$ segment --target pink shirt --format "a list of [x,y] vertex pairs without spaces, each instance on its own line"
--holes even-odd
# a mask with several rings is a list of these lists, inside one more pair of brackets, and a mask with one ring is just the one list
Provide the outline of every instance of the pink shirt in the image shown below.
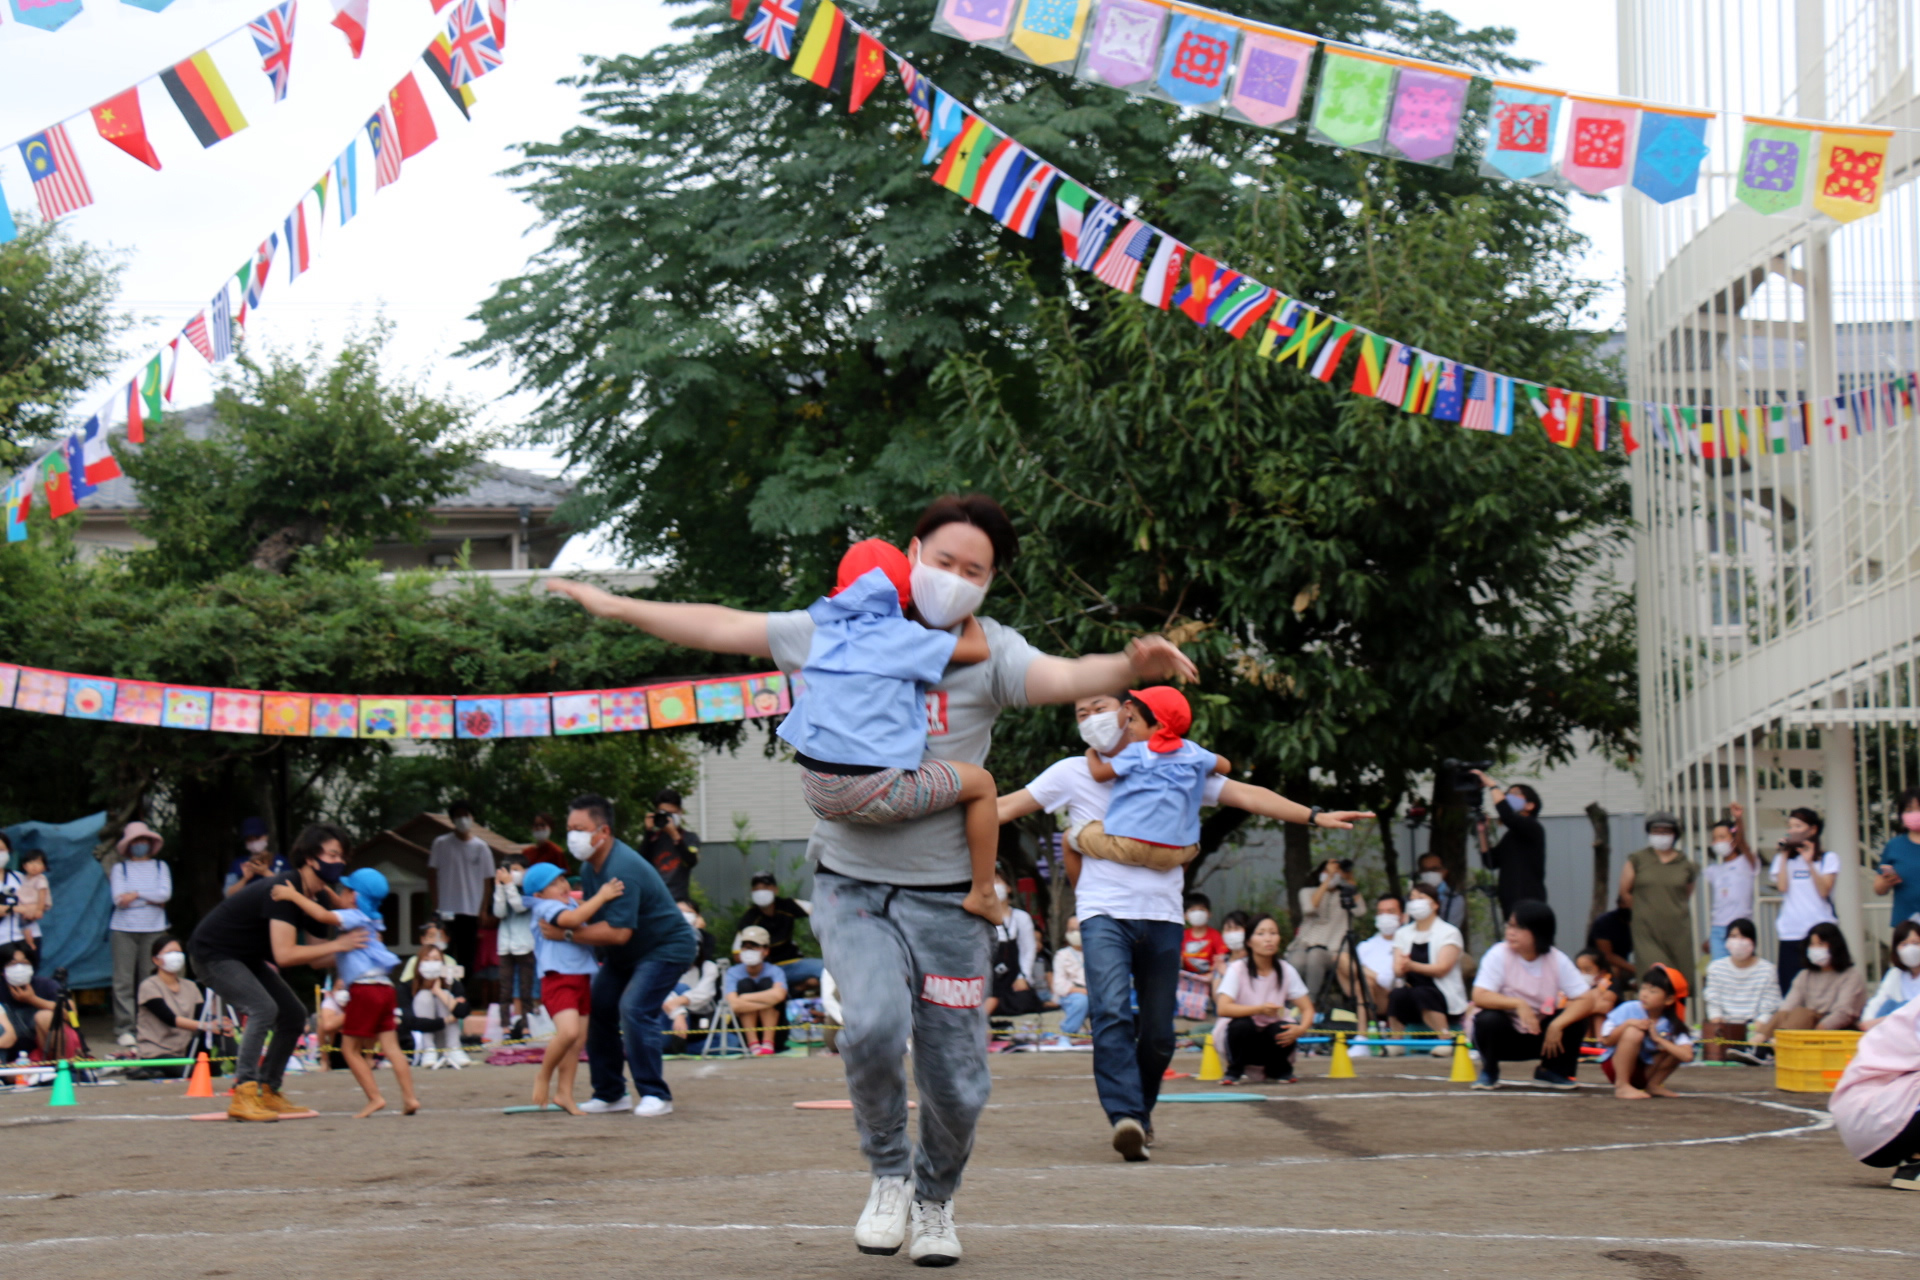
[[1898,1136],[1920,1109],[1920,1001],[1910,1001],[1861,1037],[1856,1053],[1831,1096],[1829,1109],[1847,1149],[1858,1159],[1868,1158]]

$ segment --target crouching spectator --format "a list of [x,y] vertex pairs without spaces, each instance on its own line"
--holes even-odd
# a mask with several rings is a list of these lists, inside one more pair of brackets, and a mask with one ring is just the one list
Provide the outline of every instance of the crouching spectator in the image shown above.
[[[1407,902],[1408,923],[1393,934],[1392,967],[1397,982],[1388,995],[1387,1014],[1393,1036],[1402,1036],[1407,1028],[1423,1025],[1438,1036],[1447,1036],[1450,1018],[1463,1015],[1469,1003],[1461,968],[1466,944],[1460,930],[1442,918],[1439,890],[1423,882],[1412,886]],[[1432,1056],[1447,1056],[1452,1050],[1444,1039],[1431,1050]]]
[[1569,957],[1554,946],[1557,919],[1545,902],[1524,900],[1515,904],[1506,924],[1505,939],[1491,948],[1479,963],[1472,998],[1479,1011],[1473,1021],[1475,1041],[1481,1056],[1481,1070],[1472,1088],[1487,1091],[1500,1086],[1500,1062],[1539,1060],[1533,1079],[1536,1086],[1560,1090],[1575,1090],[1582,1027],[1592,1008],[1591,985]]
[[770,1055],[775,1052],[777,1031],[788,993],[783,970],[769,962],[768,952],[770,941],[766,930],[758,926],[749,926],[739,931],[734,942],[736,962],[727,972],[724,979],[723,994],[743,1030],[746,1052],[751,1055]]
[[1813,925],[1805,939],[1803,964],[1775,1015],[1759,1025],[1752,1034],[1752,1047],[1731,1052],[1728,1056],[1753,1066],[1771,1058],[1770,1040],[1780,1030],[1854,1030],[1867,1002],[1867,991],[1860,970],[1854,963],[1846,940],[1836,923],[1823,922]]
[[469,1008],[463,983],[447,976],[449,964],[443,951],[438,946],[424,946],[419,953],[408,998],[403,1003],[402,1032],[411,1033],[419,1058],[417,1065],[423,1069],[464,1068],[472,1062],[461,1047],[461,1029]]
[[[151,944],[152,973],[143,979],[136,993],[137,1011],[136,1020],[137,1056],[142,1059],[182,1058],[193,1051],[196,1037],[230,1033],[230,1027],[200,1020],[204,998],[197,984],[184,976],[187,956],[178,940],[164,934]],[[157,1077],[185,1077],[189,1069],[184,1067],[157,1067],[148,1069]]]
[[1705,983],[1706,1019],[1702,1028],[1705,1058],[1710,1061],[1749,1060],[1730,1051],[1744,1043],[1750,1027],[1770,1020],[1782,1003],[1776,968],[1760,959],[1757,953],[1757,930],[1753,920],[1742,916],[1727,923],[1718,941],[1726,954],[1710,963]]
[[9,1030],[0,1033],[0,1049],[50,1062],[55,1055],[48,1051],[52,1043],[52,1020],[59,989],[53,980],[36,975],[33,954],[23,942],[0,947],[0,1021],[4,1021]]
[[[1343,994],[1353,1000],[1362,1026],[1370,1018],[1377,1021],[1388,1018],[1390,994],[1396,986],[1394,938],[1403,924],[1403,902],[1396,896],[1389,894],[1381,897],[1375,904],[1374,933],[1358,944],[1356,950],[1363,976],[1362,990],[1355,990],[1352,959],[1343,950],[1337,955],[1336,972]],[[1388,1052],[1397,1055],[1404,1051],[1396,1047]]]
[[1920,1191],[1920,1001],[1909,1001],[1865,1033],[1830,1099],[1829,1111],[1844,1143],[1854,1157],[1870,1167],[1894,1170],[1891,1187]]
[[1067,947],[1061,949],[1054,957],[1052,990],[1054,998],[1061,1006],[1062,1016],[1059,1030],[1064,1035],[1072,1035],[1081,1031],[1086,1024],[1089,1006],[1080,928],[1077,917],[1068,919],[1066,934]]
[[1257,916],[1248,934],[1248,957],[1229,965],[1215,998],[1220,1017],[1213,1032],[1217,1049],[1224,1047],[1225,1084],[1239,1084],[1248,1066],[1261,1066],[1269,1083],[1293,1083],[1292,1065],[1297,1039],[1312,1023],[1315,1011],[1306,986],[1294,965],[1280,957],[1280,928],[1271,915]]
[[1606,1076],[1615,1083],[1616,1098],[1631,1100],[1680,1096],[1664,1084],[1678,1066],[1693,1059],[1692,1041],[1684,1017],[1685,977],[1668,965],[1654,965],[1642,976],[1636,999],[1619,1003],[1606,1018],[1600,1037],[1611,1053],[1602,1063]]

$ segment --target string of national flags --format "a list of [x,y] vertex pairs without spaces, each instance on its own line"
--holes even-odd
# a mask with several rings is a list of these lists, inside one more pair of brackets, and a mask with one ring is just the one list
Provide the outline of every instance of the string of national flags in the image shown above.
[[[363,137],[372,156],[375,192],[399,180],[405,162],[438,140],[432,114],[415,72],[409,71],[290,211],[194,317],[84,424],[10,479],[5,492],[7,542],[24,542],[36,494],[54,519],[70,514],[100,486],[123,475],[110,443],[117,417],[127,441],[144,444],[148,427],[160,424],[172,399],[182,340],[211,365],[231,359],[249,314],[259,310],[275,263],[284,256],[289,285],[308,270],[331,195],[342,227],[359,214],[361,185],[359,156]],[[475,100],[472,82],[502,64],[501,46],[482,0],[433,0],[436,9],[455,6],[448,30],[437,35],[421,54],[425,68],[466,119]],[[278,7],[291,12],[294,0]]]
[[1637,401],[1549,386],[1475,367],[1396,340],[1294,299],[1187,245],[1058,169],[933,83],[829,0],[817,0],[801,39],[799,0],[731,0],[736,22],[754,8],[744,38],[820,87],[849,93],[849,110],[857,112],[884,77],[890,53],[926,147],[922,159],[933,180],[1024,237],[1032,238],[1051,199],[1066,260],[1111,287],[1241,339],[1254,338],[1260,356],[1333,384],[1353,356],[1350,391],[1468,429],[1511,436],[1517,419],[1536,419],[1551,442],[1571,450],[1585,442],[1604,453],[1616,442],[1630,456],[1644,445],[1705,459],[1801,451],[1818,441],[1834,443],[1914,418],[1920,394],[1920,373],[1907,373],[1814,401],[1719,407]]

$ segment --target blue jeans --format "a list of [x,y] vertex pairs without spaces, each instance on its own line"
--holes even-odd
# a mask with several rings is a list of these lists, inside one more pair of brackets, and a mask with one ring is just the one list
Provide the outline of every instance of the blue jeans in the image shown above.
[[606,960],[592,980],[586,1044],[593,1098],[610,1103],[624,1095],[623,1068],[630,1069],[636,1091],[641,1095],[672,1100],[661,1069],[667,1020],[661,1006],[691,962],[690,956],[685,959]]
[[818,958],[802,957],[776,965],[785,975],[790,993],[800,981],[810,978],[818,982],[824,970],[824,961]]
[[1147,1125],[1175,1047],[1174,1012],[1180,961],[1182,926],[1174,922],[1117,919],[1102,915],[1082,919],[1083,952],[1094,1039],[1094,1071],[1099,1099],[1111,1123],[1129,1117]]
[[1726,946],[1728,926],[1720,925],[1713,925],[1710,929],[1710,959],[1715,960],[1727,957],[1729,953]]
[[1069,993],[1058,998],[1062,1011],[1062,1020],[1059,1028],[1061,1033],[1070,1035],[1079,1032],[1087,1021],[1089,1014],[1089,995],[1084,993]]

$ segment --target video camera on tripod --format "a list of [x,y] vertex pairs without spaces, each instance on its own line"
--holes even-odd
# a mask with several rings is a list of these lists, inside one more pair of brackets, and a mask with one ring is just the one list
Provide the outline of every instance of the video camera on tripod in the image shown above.
[[1494,764],[1493,760],[1467,761],[1449,758],[1442,761],[1438,773],[1436,790],[1443,795],[1450,794],[1461,798],[1470,814],[1482,811],[1485,788],[1476,774],[1491,770]]

